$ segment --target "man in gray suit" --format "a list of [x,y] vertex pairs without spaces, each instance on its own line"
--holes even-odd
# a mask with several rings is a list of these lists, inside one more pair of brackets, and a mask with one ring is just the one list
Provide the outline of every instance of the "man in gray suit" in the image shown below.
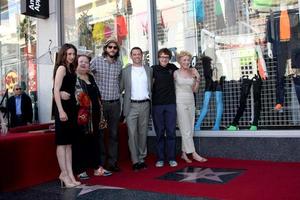
[[152,69],[148,66],[143,66],[142,61],[143,54],[141,48],[137,47],[131,48],[130,56],[132,60],[133,64],[128,66],[122,70],[121,87],[121,91],[125,91],[123,103],[123,111],[126,121],[128,129],[128,134],[129,138],[128,143],[131,154],[131,157],[133,165],[132,167],[134,171],[147,168],[147,166],[145,162],[145,158],[147,154],[147,139],[149,116],[150,114],[152,82]]

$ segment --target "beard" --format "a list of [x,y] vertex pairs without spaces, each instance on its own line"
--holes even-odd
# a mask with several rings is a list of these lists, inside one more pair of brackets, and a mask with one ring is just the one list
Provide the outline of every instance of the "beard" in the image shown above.
[[112,59],[118,58],[116,57],[118,56],[116,56],[118,52],[116,51],[110,51],[106,50],[106,56]]
[[113,58],[111,59],[115,58],[115,54],[108,54],[110,53],[106,54],[111,58]]

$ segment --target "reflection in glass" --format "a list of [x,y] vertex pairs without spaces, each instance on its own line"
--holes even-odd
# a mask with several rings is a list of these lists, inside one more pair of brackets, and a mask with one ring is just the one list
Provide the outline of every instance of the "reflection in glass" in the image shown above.
[[105,1],[93,0],[89,1],[71,0],[64,3],[64,23],[65,41],[73,44],[77,46],[80,52],[88,53],[93,56],[102,53],[102,46],[107,39],[112,37],[116,38],[121,46],[121,56],[124,66],[129,62],[129,52],[132,47],[137,46],[141,47],[145,52],[149,49],[148,44],[148,35],[147,37],[148,29],[147,6],[143,1],[135,0],[117,0]]

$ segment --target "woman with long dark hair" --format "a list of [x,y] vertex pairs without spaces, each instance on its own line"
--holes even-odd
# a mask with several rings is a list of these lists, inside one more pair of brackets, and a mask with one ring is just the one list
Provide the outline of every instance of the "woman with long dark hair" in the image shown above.
[[[55,65],[54,72],[54,90],[53,88],[55,104],[54,108],[55,118],[55,125],[56,143],[57,147],[56,152],[59,165],[61,172],[59,176],[62,185],[68,188],[76,186],[82,184],[76,180],[73,174],[72,165],[72,144],[77,130],[76,117],[77,117],[76,108],[75,91],[76,75],[75,70],[76,66],[76,62],[77,50],[75,46],[71,44],[64,44],[58,53]],[[69,94],[68,98],[62,98],[63,95]]]

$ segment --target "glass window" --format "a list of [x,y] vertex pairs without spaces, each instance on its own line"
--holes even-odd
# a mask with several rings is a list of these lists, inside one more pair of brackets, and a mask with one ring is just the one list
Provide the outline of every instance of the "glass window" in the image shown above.
[[149,49],[148,44],[148,30],[147,5],[145,2],[138,0],[71,0],[69,1],[64,1],[64,30],[65,36],[64,41],[67,42],[72,43],[77,46],[79,51],[92,54],[92,56],[100,54],[104,43],[108,38],[113,37],[117,39],[122,48],[121,49],[122,60],[125,66],[129,61],[129,52],[132,47],[137,46],[141,47],[144,52],[147,53]]
[[158,49],[166,47],[172,51],[173,55],[171,62],[176,62],[176,53],[182,50],[186,50],[190,52],[194,55],[197,55],[198,49],[197,45],[196,28],[196,23],[194,19],[194,14],[192,5],[192,1],[180,0],[176,1],[170,0],[156,0],[157,10],[157,25]]
[[[196,106],[196,118],[203,128],[213,128],[217,119],[222,115],[221,127],[224,129],[234,122],[235,117],[239,119],[239,127],[248,129],[252,123],[256,124],[259,117],[258,126],[263,128],[276,127],[295,127],[300,124],[299,117],[299,106],[300,98],[297,92],[297,82],[290,76],[299,77],[300,73],[290,67],[290,59],[285,58],[284,55],[295,55],[300,43],[298,31],[299,27],[299,5],[297,0],[280,1],[254,0],[255,1],[232,0],[156,0],[158,49],[165,47],[169,48],[174,56],[171,61],[176,63],[175,56],[178,51],[187,50],[195,56],[192,63],[199,71],[201,79],[199,92],[195,94]],[[213,71],[210,80],[222,82],[225,80],[221,87],[223,108],[218,110],[217,96],[211,98],[203,99],[211,93],[203,94],[207,91],[204,73],[205,68],[207,76],[209,70]],[[258,76],[266,76],[265,69],[269,75],[268,79],[262,81],[262,86],[252,85],[247,99],[242,99],[248,106],[240,105],[241,91],[245,93],[245,85],[240,81],[242,77],[247,77],[251,83]],[[277,47],[279,41],[289,41],[292,46],[283,50],[272,58],[266,53],[273,50],[268,49],[267,43],[271,41],[277,50],[283,47]],[[278,26],[284,25],[278,22],[279,17],[281,21],[288,20],[284,23],[289,29],[287,36],[279,31]],[[201,58],[205,56],[210,57],[211,63],[207,65],[207,57],[204,65]],[[284,109],[277,108],[279,102],[283,101]],[[264,70],[258,68],[256,63],[265,65]],[[256,58],[259,53],[261,61]],[[237,108],[245,106],[242,111]],[[283,34],[287,38],[281,38]]]
[[15,84],[20,84],[34,100],[36,100],[37,84],[37,67],[35,62],[36,54],[36,20],[33,18],[25,16],[20,14],[20,0],[1,0],[0,7],[0,67],[1,65],[0,71],[2,79],[0,86],[1,95],[3,95],[6,89],[11,93]]

